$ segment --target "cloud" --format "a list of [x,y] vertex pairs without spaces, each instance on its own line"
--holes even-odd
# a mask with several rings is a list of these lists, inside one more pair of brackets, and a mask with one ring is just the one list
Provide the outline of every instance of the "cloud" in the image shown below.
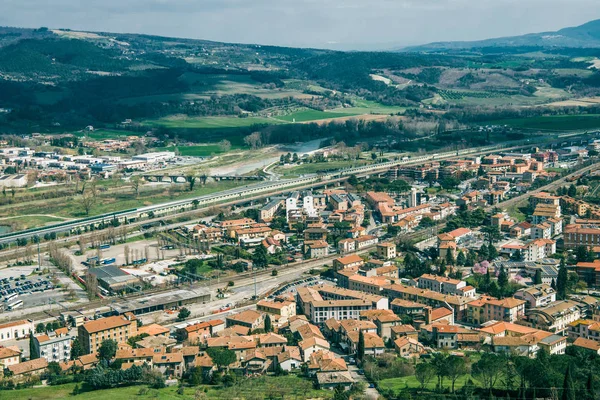
[[349,48],[383,48],[401,45],[450,40],[472,40],[558,29],[583,23],[600,16],[597,0],[101,0],[2,0],[0,24],[14,26],[64,28],[97,31],[142,33],[223,41],[298,46]]

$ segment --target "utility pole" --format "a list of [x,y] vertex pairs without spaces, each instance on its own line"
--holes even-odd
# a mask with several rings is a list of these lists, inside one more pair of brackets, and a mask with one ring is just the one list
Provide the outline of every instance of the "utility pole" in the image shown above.
[[257,293],[256,280],[256,272],[253,264],[253,270],[254,286],[254,299],[258,298],[257,297]]

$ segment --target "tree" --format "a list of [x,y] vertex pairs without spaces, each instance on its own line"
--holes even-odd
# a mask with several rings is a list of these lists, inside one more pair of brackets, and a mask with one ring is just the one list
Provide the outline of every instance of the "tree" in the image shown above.
[[32,331],[30,331],[29,336],[29,346],[30,358],[31,360],[36,359],[38,358],[37,353],[35,350],[34,335]]
[[81,195],[79,199],[79,203],[87,215],[89,215],[91,209],[95,203],[96,202],[96,198],[88,192],[86,192]]
[[535,273],[533,281],[535,285],[541,284],[542,282],[542,277],[541,270],[539,269],[537,269]]
[[365,353],[365,349],[364,334],[362,330],[359,331],[359,336],[357,348],[357,358],[362,361],[364,358]]
[[[446,264],[451,266],[454,265],[455,261],[454,256],[452,249],[448,249],[448,250],[445,257]],[[440,275],[442,275],[441,272]]]
[[292,160],[293,163],[297,163],[299,160],[298,154],[297,153],[293,153]]
[[596,393],[594,381],[594,376],[592,372],[589,372],[588,375],[586,385],[587,399],[590,400],[595,400],[596,398]]
[[574,385],[573,380],[571,376],[571,365],[567,366],[563,384],[562,399],[563,400],[575,400],[576,398],[576,394]]
[[479,361],[472,365],[472,372],[473,376],[478,378],[487,389],[491,392],[493,387],[494,387],[502,373],[504,366],[502,358],[492,353],[484,353]]
[[507,288],[508,284],[508,275],[504,267],[501,267],[498,277],[498,284],[500,288],[500,289],[504,291]]
[[456,260],[456,264],[460,266],[464,266],[466,262],[466,259],[464,254],[462,250],[460,251],[459,252]]
[[188,181],[189,186],[189,190],[190,192],[193,191],[197,178],[196,176],[192,175],[187,175],[186,178],[187,183]]
[[571,184],[568,189],[567,195],[570,197],[574,197],[573,198],[577,196],[577,189],[575,185],[573,184]]
[[237,358],[235,353],[231,350],[224,348],[208,348],[207,353],[220,370],[227,366],[235,362]]
[[135,196],[136,198],[139,197],[139,192],[141,184],[141,179],[138,175],[134,176],[130,179],[132,189],[134,190]]
[[257,148],[262,146],[262,141],[261,134],[258,132],[254,132],[244,138],[244,143],[249,146],[253,149],[257,149]]
[[441,353],[436,353],[433,358],[431,362],[435,370],[436,375],[438,379],[438,385],[439,390],[442,390],[444,377],[447,376],[447,363],[448,357]]
[[263,268],[267,266],[268,264],[268,255],[267,251],[265,247],[261,245],[259,245],[254,252],[252,256],[253,265],[253,269],[254,267],[259,268]]
[[522,261],[522,254],[520,250],[518,248],[510,257],[512,261]]
[[81,356],[85,354],[84,348],[83,347],[78,337],[75,337],[71,344],[70,359],[71,360],[75,360]]
[[182,321],[188,318],[191,314],[191,313],[188,309],[184,307],[179,312],[177,318],[180,321]]
[[452,383],[452,388],[451,390],[453,394],[455,391],[455,383],[459,378],[467,373],[467,369],[466,364],[464,358],[453,355],[447,358],[446,365],[446,373],[448,377]]
[[555,290],[556,292],[557,287],[556,282],[554,278],[552,278],[551,283],[551,288]]
[[502,235],[499,230],[497,226],[487,225],[489,226],[484,226],[481,230],[481,232],[485,234],[487,240],[490,247],[496,242],[500,240],[502,237]]
[[45,327],[44,323],[38,323],[36,326],[36,333],[44,333],[45,331]]
[[417,365],[415,371],[415,377],[421,386],[421,390],[424,390],[429,383],[436,375],[436,371],[434,367],[429,363],[424,362]]
[[488,258],[490,261],[498,257],[498,252],[495,246],[491,245],[489,246],[488,247]]
[[270,316],[267,314],[264,321],[264,329],[266,333],[268,333],[272,331],[272,322]]
[[568,278],[568,273],[567,269],[565,265],[561,265],[559,268],[556,284],[557,297],[560,299],[564,299],[566,298],[566,294]]
[[117,347],[117,343],[115,340],[109,339],[105,339],[107,340],[102,341],[101,345],[99,349],[99,355],[100,359],[106,360],[108,362],[116,355]]
[[222,152],[226,152],[230,150],[231,148],[231,143],[229,140],[223,139],[219,143],[218,142],[219,148]]

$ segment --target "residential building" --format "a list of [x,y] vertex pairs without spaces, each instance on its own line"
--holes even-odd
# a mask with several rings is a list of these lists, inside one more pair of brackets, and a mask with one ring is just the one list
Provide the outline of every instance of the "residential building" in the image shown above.
[[262,327],[264,322],[265,314],[252,310],[246,310],[239,313],[231,315],[226,317],[226,326],[230,327],[234,325],[238,325],[252,330]]
[[67,361],[70,359],[71,347],[71,343],[74,338],[68,334],[62,335],[57,335],[50,337],[46,334],[42,334],[38,335],[35,335],[33,339],[33,357],[38,358],[44,358],[49,362],[56,362]]
[[543,284],[536,285],[532,287],[526,288],[521,289],[515,292],[514,297],[518,299],[524,300],[527,302],[526,307],[530,308],[543,307],[547,306],[555,301],[556,301],[556,292],[550,285],[541,283]]
[[365,262],[361,257],[355,254],[342,257],[333,260],[333,265],[334,269],[338,270],[343,269],[362,266]]
[[555,302],[545,307],[529,309],[526,314],[527,318],[526,320],[528,325],[538,329],[541,329],[550,332],[560,334],[568,330],[570,324],[580,319],[581,315],[580,304],[569,300],[564,300]]
[[10,347],[0,347],[0,369],[8,368],[9,366],[19,364],[21,361],[21,351],[16,348]]
[[381,244],[377,244],[377,256],[382,259],[387,260],[395,259],[396,257],[396,245],[393,243],[379,243]]
[[91,321],[86,323],[78,328],[78,334],[79,340],[87,354],[96,353],[104,340],[111,339],[119,343],[127,342],[129,338],[137,335],[137,322],[130,320],[123,316],[112,316]]

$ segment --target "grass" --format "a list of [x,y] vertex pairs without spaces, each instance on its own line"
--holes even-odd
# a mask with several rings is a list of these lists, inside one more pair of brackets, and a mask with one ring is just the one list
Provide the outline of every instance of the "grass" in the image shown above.
[[242,118],[235,116],[211,117],[189,117],[179,115],[153,120],[145,120],[143,124],[153,127],[179,128],[194,129],[204,129],[233,128],[246,127],[259,124],[277,124],[282,122],[273,119],[258,117],[252,117]]
[[323,171],[335,170],[352,167],[355,167],[369,164],[369,162],[365,160],[353,161],[333,161],[322,163],[309,163],[287,168],[277,167],[274,172],[280,173],[287,177],[305,174],[317,173]]
[[[407,389],[417,389],[422,386],[415,376],[406,376],[408,377],[390,378],[379,381],[378,387],[383,390],[391,390],[396,394],[397,394]],[[455,390],[458,390],[466,384],[470,377],[476,385],[477,382],[473,378],[466,374],[458,379],[455,384]],[[433,378],[425,387],[427,390],[436,390],[437,378]],[[442,387],[450,389],[452,385],[450,380],[446,378]]]
[[353,107],[345,108],[340,108],[327,111],[330,113],[341,113],[370,114],[393,114],[404,113],[407,108],[403,107],[388,106],[372,101],[367,100],[360,98],[353,98]]
[[79,137],[85,136],[95,140],[118,139],[123,137],[132,136],[140,136],[144,133],[123,130],[107,129],[99,129],[87,132],[80,131],[72,133]]
[[285,115],[275,117],[277,120],[287,122],[306,122],[334,118],[354,116],[358,115],[358,113],[348,112],[329,112],[314,110],[305,110]]
[[263,377],[243,379],[231,388],[220,388],[204,386],[185,388],[182,395],[177,394],[177,387],[170,387],[162,389],[149,389],[144,386],[134,386],[88,392],[72,395],[75,384],[69,384],[37,388],[24,389],[0,392],[13,400],[47,400],[71,398],[77,400],[100,400],[109,399],[113,400],[148,399],[175,400],[192,400],[196,398],[196,390],[204,393],[203,399],[262,399],[270,397],[288,400],[295,399],[315,398],[328,399],[332,397],[332,392],[325,390],[313,390],[312,382],[294,375],[276,377]]
[[[150,188],[142,186],[138,199],[134,196],[131,189],[124,188],[118,192],[111,192],[99,195],[95,205],[90,209],[90,216],[116,211],[140,207],[174,200],[200,196],[245,185],[248,182],[237,182],[223,181],[216,183],[209,183],[204,186],[197,185],[193,192],[185,191],[186,185],[180,183],[176,186],[179,190],[171,194],[167,185]],[[50,200],[8,205],[0,208],[0,217],[7,216],[29,214],[51,214],[71,218],[86,217],[78,197],[70,197]]]
[[[219,145],[215,144],[208,144],[206,145],[180,146],[176,147],[170,147],[157,148],[156,151],[175,151],[176,148],[181,156],[206,157],[216,154],[221,154],[227,151],[222,150]],[[239,149],[239,146],[232,145],[232,149]]]
[[48,224],[53,223],[63,222],[65,219],[48,216],[34,215],[30,216],[21,216],[14,218],[0,219],[0,225],[5,225],[10,226],[12,231],[23,230]]
[[600,128],[600,114],[589,114],[585,115],[567,115],[545,116],[526,118],[512,119],[488,121],[481,125],[506,125],[519,128],[543,130],[562,131],[569,131],[593,129]]

